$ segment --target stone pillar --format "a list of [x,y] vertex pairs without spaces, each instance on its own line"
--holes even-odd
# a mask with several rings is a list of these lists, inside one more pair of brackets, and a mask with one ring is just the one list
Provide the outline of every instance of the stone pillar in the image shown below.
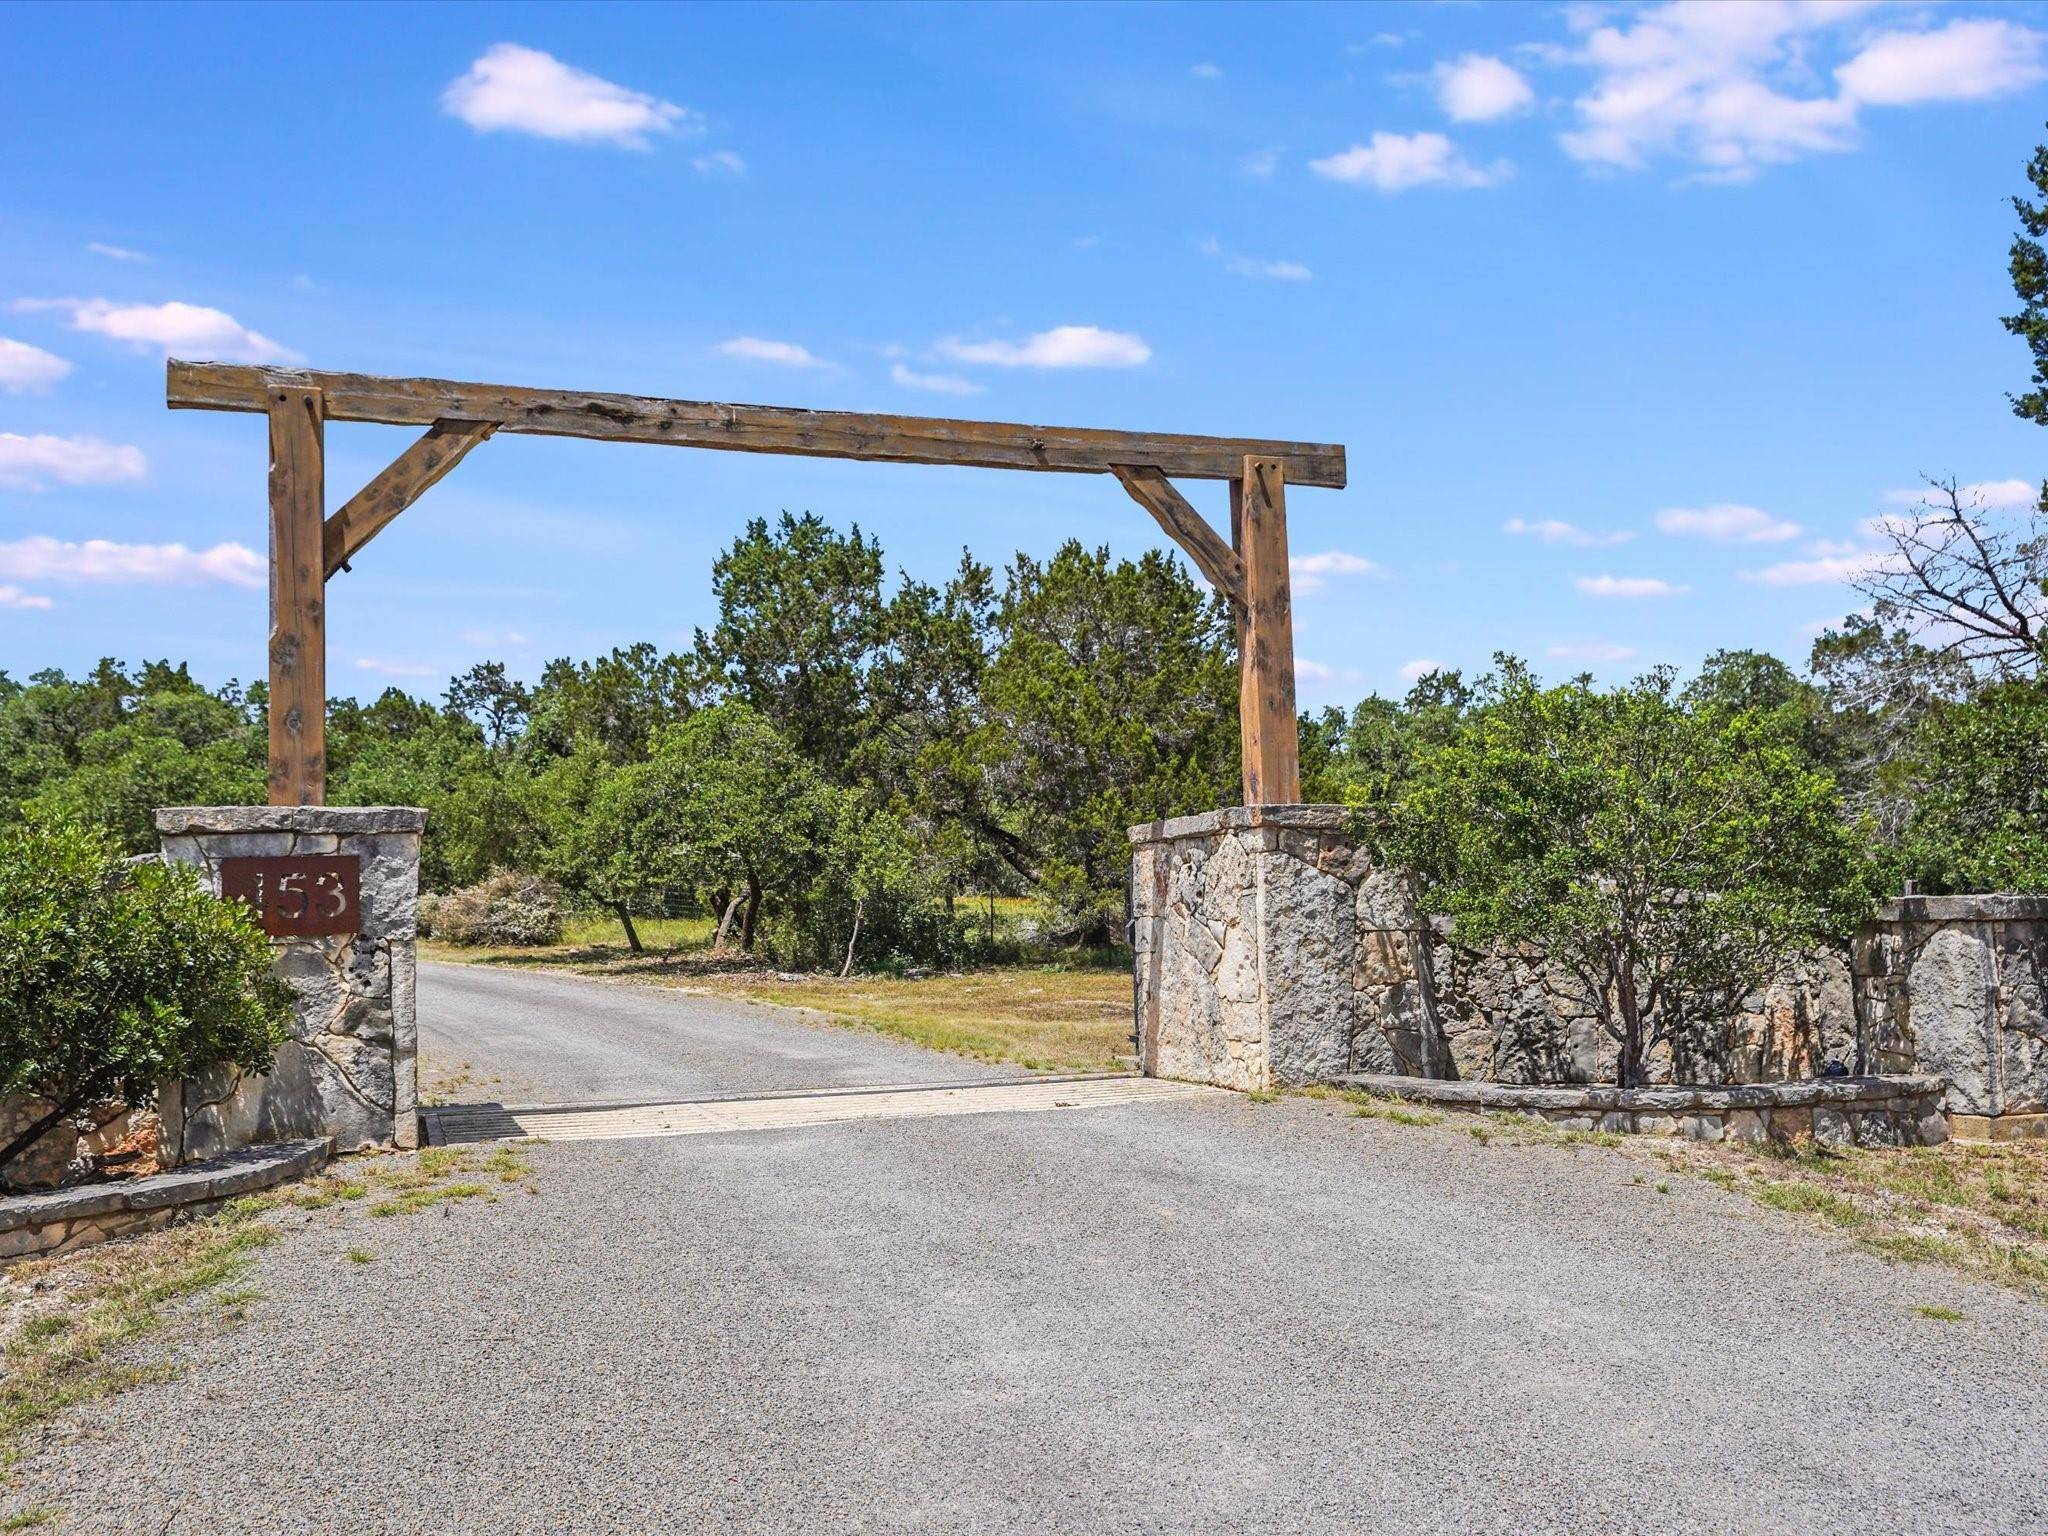
[[1348,809],[1327,804],[1234,808],[1134,827],[1133,909],[1140,1062],[1146,1074],[1248,1090],[1325,1081],[1352,1071],[1446,1076],[1446,1054],[1429,1000],[1429,929],[1414,913],[1402,878],[1375,868],[1352,839]]
[[1946,1107],[1957,1135],[1978,1140],[2048,1135],[2048,896],[2003,893],[1898,898],[1883,904],[1852,945],[1857,1017],[1868,1070],[1932,1072],[1948,1079]]
[[266,1076],[245,1075],[228,1066],[164,1087],[160,1100],[164,1163],[192,1162],[240,1145],[319,1136],[333,1136],[337,1151],[418,1145],[415,984],[416,910],[424,810],[392,807],[237,806],[163,809],[155,817],[166,861],[196,865],[217,892],[224,860],[243,857],[339,856],[358,859],[358,905],[353,932],[271,938],[276,970],[297,994],[289,1035]]

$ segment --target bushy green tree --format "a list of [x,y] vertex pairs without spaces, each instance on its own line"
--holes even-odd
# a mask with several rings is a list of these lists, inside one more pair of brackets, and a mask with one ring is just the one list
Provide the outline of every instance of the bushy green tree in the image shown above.
[[158,1083],[224,1061],[258,1071],[268,1066],[289,1017],[289,993],[272,975],[269,944],[244,908],[210,895],[190,868],[151,863],[125,868],[117,842],[103,831],[37,817],[0,835],[0,1092],[50,1100],[51,1110],[0,1151],[3,1168],[60,1121],[113,1097],[138,1105],[153,1102]]
[[692,895],[721,918],[737,899],[737,943],[751,951],[766,906],[794,902],[814,879],[825,852],[833,811],[825,779],[762,716],[745,704],[731,703],[700,711],[657,737],[647,761],[627,766],[604,782],[592,811],[591,830],[596,846],[605,849],[604,888],[630,904],[656,901],[674,892]]
[[695,660],[720,697],[745,703],[826,775],[842,781],[855,761],[868,731],[867,675],[888,638],[889,607],[882,596],[884,569],[880,544],[855,528],[843,536],[811,512],[796,517],[784,512],[773,531],[764,519],[755,519],[713,566],[712,587],[720,610],[716,626],[696,637]]
[[1941,704],[1930,713],[1913,741],[1908,765],[1913,789],[1911,816],[1904,830],[1900,859],[1904,874],[1923,892],[2048,891],[2048,681],[1996,684],[1968,701]]
[[2018,195],[2011,200],[2022,228],[2010,247],[2010,277],[2022,309],[2003,319],[2007,330],[2027,343],[2032,359],[2033,388],[2011,399],[2014,413],[2037,424],[2048,425],[2048,252],[2041,243],[2048,235],[2048,146],[2036,147],[2026,169],[2028,183],[2044,201],[2037,203]]
[[1424,750],[1405,792],[1377,834],[1382,854],[1416,872],[1424,906],[1454,918],[1461,941],[1537,944],[1575,980],[1584,1002],[1618,1046],[1621,1083],[1639,1085],[1653,1051],[1666,1044],[1682,1074],[1702,1057],[1698,1031],[1728,1014],[1792,955],[1821,940],[1845,936],[1867,909],[1869,888],[1857,831],[1842,819],[1832,777],[1808,763],[1782,711],[1682,703],[1669,672],[1654,672],[1629,686],[1601,692],[1584,680],[1545,689],[1513,658],[1501,658],[1469,717],[1449,743]]
[[1236,669],[1232,625],[1224,602],[1201,591],[1178,564],[1155,550],[1133,563],[1070,540],[1047,561],[1017,555],[993,620],[998,644],[982,684],[985,720],[971,746],[1007,823],[1006,853],[1045,897],[1056,930],[1085,942],[1107,942],[1121,932],[1130,855],[1127,831],[1138,823],[1233,803],[1239,782]]
[[164,805],[253,803],[264,799],[264,751],[259,722],[234,686],[213,693],[202,688],[183,665],[151,661],[132,674],[112,660],[103,660],[90,675],[75,681],[56,669],[37,673],[28,684],[0,688],[0,821],[31,809],[104,827],[130,852],[154,850],[153,809]]
[[585,740],[597,741],[615,763],[644,759],[656,734],[688,716],[704,686],[701,669],[693,658],[662,651],[643,641],[581,664],[564,657],[548,663],[531,695],[523,743],[532,753],[564,756]]

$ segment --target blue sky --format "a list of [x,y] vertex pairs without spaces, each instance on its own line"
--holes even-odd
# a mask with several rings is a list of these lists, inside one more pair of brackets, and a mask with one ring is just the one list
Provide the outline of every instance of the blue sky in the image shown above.
[[[259,417],[165,411],[165,354],[674,396],[1344,442],[1352,485],[1290,497],[1303,703],[1398,691],[1419,664],[1481,666],[1496,648],[1609,678],[1742,645],[1802,660],[1814,628],[1855,605],[1842,578],[1872,547],[1866,524],[1923,473],[1955,476],[2010,501],[2041,479],[2043,436],[2008,412],[2026,356],[2002,330],[2012,194],[2048,113],[2048,14],[2038,7],[1721,4],[1702,6],[1056,7],[10,7],[0,57],[0,666],[11,672],[169,654],[215,681],[257,675],[263,652],[264,427]],[[1107,478],[867,465],[502,437],[484,446],[329,585],[331,691],[439,690],[449,673],[488,654],[519,670],[643,638],[679,648],[710,615],[709,563],[750,517],[803,509],[880,535],[893,565],[940,579],[965,547],[992,563],[1076,537],[1132,555],[1159,541],[1151,521]],[[329,499],[336,506],[411,439],[405,429],[330,427]],[[1220,519],[1221,487],[1183,487]]]

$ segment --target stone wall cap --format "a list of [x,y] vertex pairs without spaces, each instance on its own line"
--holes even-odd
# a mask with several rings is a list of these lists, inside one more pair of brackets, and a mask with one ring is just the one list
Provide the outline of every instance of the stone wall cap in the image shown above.
[[154,812],[156,829],[162,835],[226,834],[273,832],[351,834],[423,832],[427,814],[424,809],[405,807],[267,806],[165,807]]
[[1353,812],[1348,806],[1324,804],[1294,804],[1227,807],[1219,810],[1160,820],[1130,828],[1127,836],[1134,846],[1219,834],[1265,826],[1321,832],[1347,833],[1351,828]]
[[1893,898],[1880,904],[1875,912],[1875,921],[1882,923],[2000,921],[2048,921],[2048,895],[2006,892],[1941,896],[1914,896]]
[[0,1198],[0,1234],[66,1221],[216,1201],[261,1189],[314,1171],[326,1164],[334,1148],[332,1138],[320,1137],[241,1148],[213,1159],[171,1171],[129,1180]]

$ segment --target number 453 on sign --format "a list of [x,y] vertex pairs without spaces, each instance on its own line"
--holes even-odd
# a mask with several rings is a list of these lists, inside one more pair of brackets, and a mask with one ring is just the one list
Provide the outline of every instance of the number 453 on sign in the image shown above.
[[311,855],[286,857],[230,857],[220,861],[221,897],[251,905],[265,933],[275,936],[310,936],[355,933],[359,928],[360,857]]

